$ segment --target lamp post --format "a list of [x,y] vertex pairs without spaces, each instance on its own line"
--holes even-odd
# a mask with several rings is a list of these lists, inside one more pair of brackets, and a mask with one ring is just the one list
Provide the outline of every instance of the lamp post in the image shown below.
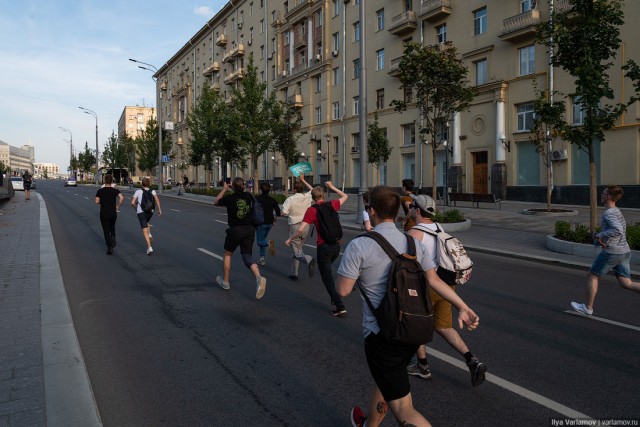
[[73,151],[72,138],[72,134],[71,130],[68,129],[63,127],[58,127],[62,130],[70,134],[70,159],[69,172],[69,176],[70,178],[72,173],[73,167]]
[[[163,181],[162,177],[163,173],[162,158],[162,137],[161,114],[160,101],[161,95],[158,90],[158,96],[156,108],[156,112],[158,128],[158,172],[159,176],[158,183],[158,191],[163,193]],[[129,58],[129,61],[140,64],[143,64],[144,66],[138,64],[138,68],[149,71],[153,72],[152,78],[157,85],[157,79],[156,75],[158,72],[158,68],[152,65],[135,59]]]
[[98,137],[98,118],[97,114],[93,111],[89,109],[82,107],[77,107],[82,110],[87,114],[94,116],[96,123],[95,129],[96,133],[96,175],[95,173],[96,185],[97,183],[97,179],[99,167],[99,158]]

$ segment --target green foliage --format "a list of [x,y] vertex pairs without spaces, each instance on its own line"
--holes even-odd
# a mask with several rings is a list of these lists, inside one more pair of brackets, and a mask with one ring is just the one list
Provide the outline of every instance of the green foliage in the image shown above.
[[555,233],[555,237],[561,240],[573,241],[573,233],[571,223],[563,220],[555,221],[554,229]]
[[444,223],[457,223],[465,221],[464,214],[457,209],[450,209],[452,210],[441,211],[437,211],[434,218],[435,222]]
[[[144,130],[134,139],[135,149],[137,154],[138,164],[138,168],[144,171],[151,173],[158,164],[158,121],[153,118],[148,121]],[[162,148],[163,154],[170,152],[172,145],[172,139],[169,133],[162,131]]]
[[387,162],[391,154],[392,149],[386,136],[386,132],[378,126],[378,115],[376,111],[374,118],[374,122],[368,124],[368,134],[367,155],[368,163],[373,164],[378,169]]
[[285,161],[287,168],[297,162],[297,156],[299,152],[298,147],[298,141],[301,135],[300,131],[302,119],[301,111],[291,104],[280,104],[276,109],[276,116],[280,118],[274,121],[274,144],[273,148],[281,154]]
[[[590,244],[593,242],[590,231],[588,226],[584,224],[575,224],[572,229],[572,223],[563,220],[555,221],[554,227],[555,235],[558,239],[577,243]],[[627,242],[632,250],[640,250],[640,222],[633,225],[627,225],[626,234]],[[599,228],[595,231],[599,231]]]
[[576,224],[574,232],[574,241],[578,243],[592,243],[593,239],[591,238],[591,234],[589,230],[589,227],[583,224]]
[[632,250],[640,250],[640,223],[636,223],[632,225],[627,225],[626,235],[627,241]]

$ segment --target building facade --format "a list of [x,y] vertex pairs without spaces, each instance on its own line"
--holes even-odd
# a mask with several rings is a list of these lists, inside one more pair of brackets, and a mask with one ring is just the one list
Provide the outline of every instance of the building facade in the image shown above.
[[33,159],[34,153],[34,148],[28,145],[23,146],[22,148],[14,147],[0,140],[0,160],[9,171],[9,175],[14,176],[22,175],[25,170],[29,170],[32,174],[34,171]]
[[60,169],[58,164],[54,163],[34,163],[34,174],[36,178],[43,177],[45,174],[49,177],[60,177]]
[[[360,22],[359,1],[329,0],[297,0],[278,2],[247,0],[227,4],[156,73],[162,120],[174,122],[173,139],[176,149],[190,140],[186,119],[205,84],[229,97],[230,88],[242,80],[251,53],[260,77],[281,101],[293,103],[301,110],[303,121],[299,149],[314,166],[315,183],[328,174],[337,185],[353,190],[359,186],[361,172],[366,173],[368,185],[385,184],[399,188],[402,178],[413,178],[418,187],[431,188],[433,158],[431,146],[419,143],[417,122],[421,119],[415,107],[399,114],[390,106],[393,99],[404,100],[413,95],[402,90],[398,76],[398,67],[406,41],[413,41],[428,45],[451,41],[468,68],[470,84],[479,90],[469,110],[455,115],[441,136],[449,144],[440,146],[435,156],[437,185],[443,188],[446,182],[453,191],[492,193],[503,199],[544,201],[547,183],[546,166],[531,141],[529,128],[533,118],[534,80],[541,91],[549,88],[550,74],[547,48],[535,43],[536,25],[549,19],[549,0],[469,0],[462,2],[447,0],[367,0],[364,22]],[[637,193],[640,182],[640,106],[636,102],[596,148],[597,178],[599,184],[617,183]],[[554,140],[552,149],[555,201],[582,203],[588,200],[588,159],[585,153],[563,140]],[[360,171],[359,112],[364,101],[370,123],[375,113],[393,148],[390,160],[378,170],[371,165]],[[629,58],[640,59],[637,26],[633,24],[640,15],[640,2],[627,1],[624,8],[626,24],[621,28],[622,47],[614,61],[610,78],[616,97],[613,102],[623,102],[628,95],[620,68]],[[261,157],[259,180],[288,176],[278,153],[269,152]],[[574,79],[563,71],[554,68],[555,88],[570,96]],[[567,120],[579,127],[582,119],[580,105],[569,97],[566,106]],[[366,71],[366,97],[359,94],[361,60]],[[365,33],[365,59],[360,58],[360,40]],[[567,8],[568,0],[554,0],[556,9]],[[203,182],[202,170],[197,178],[190,167],[191,178]],[[232,175],[249,171],[227,171]],[[213,166],[218,179],[222,173]]]
[[[121,115],[118,121],[118,136],[125,135],[133,139],[139,136],[146,128],[148,121],[156,118],[155,109],[150,107],[130,106],[125,106]],[[140,176],[144,173],[138,169],[134,151],[133,155],[132,163],[136,164],[136,169],[133,174],[136,178]]]

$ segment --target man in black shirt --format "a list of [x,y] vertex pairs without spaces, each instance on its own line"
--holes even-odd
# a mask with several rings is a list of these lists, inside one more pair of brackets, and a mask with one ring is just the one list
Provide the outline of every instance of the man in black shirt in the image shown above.
[[117,219],[117,214],[124,198],[120,191],[112,186],[113,180],[112,175],[107,174],[104,179],[105,185],[97,191],[95,198],[95,203],[100,205],[100,220],[103,230],[105,240],[107,247],[107,254],[111,255],[116,244],[115,224]]
[[238,246],[245,266],[250,269],[256,279],[256,298],[261,299],[264,295],[266,288],[266,278],[261,276],[258,266],[252,257],[252,251],[255,232],[251,212],[254,201],[253,196],[245,192],[245,182],[241,177],[235,177],[231,185],[234,194],[223,197],[229,188],[226,181],[214,204],[218,206],[225,206],[227,210],[228,222],[229,227],[226,231],[226,236],[224,244],[223,276],[216,276],[216,283],[222,288],[226,290],[230,288],[229,279],[231,264],[231,257]]
[[274,255],[275,249],[273,240],[267,241],[267,236],[271,229],[275,224],[274,212],[277,217],[281,216],[281,212],[278,203],[273,197],[269,196],[271,186],[268,182],[262,181],[260,185],[261,194],[255,198],[263,206],[264,214],[264,223],[260,225],[256,228],[256,239],[259,250],[259,261],[260,265],[266,265],[265,256],[267,246],[269,246],[271,255]]
[[32,182],[32,176],[28,170],[25,170],[24,174],[22,176],[23,182],[23,186],[25,193],[25,202],[30,200],[30,193]]

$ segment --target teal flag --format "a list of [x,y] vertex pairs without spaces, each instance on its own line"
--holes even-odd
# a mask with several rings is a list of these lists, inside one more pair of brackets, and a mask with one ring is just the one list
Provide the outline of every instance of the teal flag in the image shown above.
[[297,177],[301,174],[311,174],[313,171],[312,167],[310,163],[311,162],[302,162],[294,165],[290,166],[290,170],[295,177]]

